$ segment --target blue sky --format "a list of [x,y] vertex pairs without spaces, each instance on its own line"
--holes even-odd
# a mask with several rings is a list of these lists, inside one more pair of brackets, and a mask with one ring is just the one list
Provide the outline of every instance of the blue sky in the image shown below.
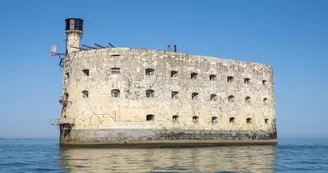
[[269,64],[274,67],[275,92],[277,113],[277,125],[279,137],[284,138],[328,138],[328,67],[328,10],[328,1],[322,0],[311,1],[295,0],[252,0],[248,1],[240,0],[223,1],[217,0],[208,1],[192,0],[175,0],[155,1],[151,0],[127,1],[122,0],[110,1],[66,1],[62,0],[50,1],[16,1],[2,0],[0,7],[0,59],[1,71],[0,75],[2,96],[0,100],[0,137],[48,138],[57,137],[59,133],[58,128],[49,125],[49,120],[58,118],[60,114],[60,106],[58,102],[61,92],[62,72],[58,66],[58,58],[50,56],[50,46],[55,43],[59,52],[64,50],[65,43],[64,20],[69,17],[79,17],[85,20],[82,43],[91,45],[95,42],[104,45],[108,42],[120,47],[163,49],[169,44],[178,46],[178,52],[203,55]]

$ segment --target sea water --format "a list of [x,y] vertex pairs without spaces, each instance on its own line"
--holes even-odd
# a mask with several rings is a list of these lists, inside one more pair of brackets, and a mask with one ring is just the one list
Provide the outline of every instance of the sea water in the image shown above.
[[328,140],[279,140],[279,144],[275,146],[227,146],[215,147],[193,148],[161,148],[139,149],[122,149],[100,148],[61,148],[58,144],[58,140],[54,139],[0,139],[0,172],[33,172],[95,172],[99,173],[104,172],[257,172],[261,173],[272,172],[284,172],[291,173],[295,172],[328,173]]

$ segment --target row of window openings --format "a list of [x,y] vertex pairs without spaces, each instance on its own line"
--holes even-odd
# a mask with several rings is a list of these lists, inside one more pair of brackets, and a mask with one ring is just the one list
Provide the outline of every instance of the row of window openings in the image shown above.
[[[116,89],[112,89],[114,90],[111,90],[111,96],[114,97],[119,97],[120,95],[120,90]],[[150,90],[146,90],[146,97],[149,98],[153,98],[154,96],[154,90],[148,89]],[[171,98],[174,99],[178,99],[178,94],[180,93],[176,91],[172,91],[171,94]],[[212,101],[216,101],[218,98],[216,94],[211,94],[210,96],[210,100]],[[86,90],[82,90],[83,98],[88,98],[88,91]],[[197,93],[192,93],[192,100],[197,100],[199,94]],[[228,96],[228,101],[230,102],[234,102],[235,97],[233,95],[229,95],[231,96]],[[251,101],[251,97],[248,96],[244,98],[246,103],[250,103]],[[263,102],[266,103],[268,99],[264,97]]]
[[[153,121],[155,120],[155,116],[150,114],[146,116],[146,121]],[[174,115],[173,117],[172,115],[172,122],[177,123],[179,121],[179,117],[178,115]],[[193,116],[192,118],[192,122],[196,124],[199,120],[199,116]],[[215,124],[218,123],[217,119],[219,118],[215,117],[212,117],[211,120],[211,124]],[[234,117],[230,117],[229,119],[229,123],[235,123],[235,119]],[[252,124],[252,118],[247,118],[246,121],[247,124]],[[269,119],[264,119],[264,123],[268,125]]]
[[[145,69],[145,74],[149,76],[154,74],[154,69],[148,68],[149,69]],[[194,72],[192,72],[190,76],[191,79],[197,79],[198,75],[198,73]],[[216,81],[217,76],[213,74],[212,74],[210,75],[209,76],[209,80],[212,81]],[[171,78],[174,78],[178,76],[178,71],[171,71]],[[228,76],[227,78],[227,82],[231,82],[230,83],[234,81],[234,77],[232,76]],[[249,84],[250,82],[250,78],[244,78],[244,82],[245,84]],[[267,81],[266,80],[262,80],[262,85],[267,85]]]
[[[154,69],[148,68],[149,69],[145,69],[145,74],[148,76],[150,76],[154,74]],[[120,72],[120,68],[114,67],[112,68],[111,69],[111,73],[114,74],[119,74]],[[216,75],[212,74],[210,75],[209,76],[209,80],[212,81],[216,81]],[[171,76],[172,78],[177,77],[178,73],[178,71],[171,71]],[[234,77],[232,76],[228,76],[226,81],[230,83],[234,81]],[[191,79],[197,79],[198,73],[193,72],[192,74],[191,72]],[[87,76],[89,76],[89,70],[87,69],[85,69],[81,71]],[[250,78],[244,78],[244,82],[245,84],[249,84],[250,82]],[[267,85],[267,81],[266,80],[262,80],[262,85]],[[69,73],[66,73],[66,75],[69,79]]]
[[[149,68],[145,70],[147,76],[148,75],[153,75],[154,73],[154,69]],[[193,79],[197,79],[198,75],[198,73],[194,72],[192,72],[190,78]],[[210,81],[215,81],[216,79],[216,75],[212,74],[208,76]],[[172,78],[177,77],[178,73],[178,71],[171,71],[171,76]],[[232,82],[234,81],[234,77],[232,76],[228,76],[227,78],[227,82]],[[244,78],[244,82],[245,84],[249,84],[250,82],[250,78]],[[262,80],[262,84],[265,85],[267,84],[267,81],[266,80]]]
[[[120,72],[120,68],[114,67],[112,68],[111,69],[111,73],[114,74],[119,74]],[[87,69],[83,69],[82,71],[85,76],[89,76],[89,70]],[[69,73],[66,73],[66,77],[69,78]]]

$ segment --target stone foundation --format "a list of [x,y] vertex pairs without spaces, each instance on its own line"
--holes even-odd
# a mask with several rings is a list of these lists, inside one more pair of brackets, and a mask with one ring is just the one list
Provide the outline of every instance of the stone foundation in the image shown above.
[[230,145],[243,145],[276,144],[277,142],[275,132],[263,131],[228,131],[206,130],[182,130],[178,129],[170,130],[148,129],[81,129],[77,130],[71,129],[73,130],[61,130],[60,143],[63,146],[95,146],[118,147],[194,147],[207,146]]

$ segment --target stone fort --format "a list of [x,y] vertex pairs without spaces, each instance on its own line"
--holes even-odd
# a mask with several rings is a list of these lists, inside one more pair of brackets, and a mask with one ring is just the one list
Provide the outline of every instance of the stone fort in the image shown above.
[[179,53],[175,51],[106,47],[100,46],[93,49],[80,48],[80,43],[83,32],[83,19],[69,18],[66,22],[66,52],[62,62],[64,70],[62,94],[60,102],[62,105],[61,118],[58,123],[60,127],[60,144],[65,146],[102,145],[119,147],[148,146],[164,147],[171,146],[202,146],[252,144],[276,144],[277,140],[273,72],[272,67],[268,65],[217,58]]

